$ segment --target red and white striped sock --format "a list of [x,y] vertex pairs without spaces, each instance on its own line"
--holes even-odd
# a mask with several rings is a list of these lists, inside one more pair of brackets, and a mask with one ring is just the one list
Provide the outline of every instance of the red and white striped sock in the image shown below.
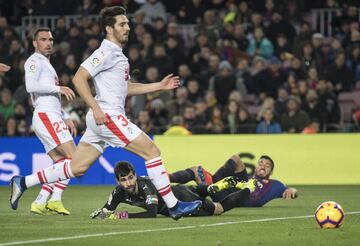
[[53,183],[59,181],[66,180],[74,177],[73,172],[72,174],[70,165],[71,161],[70,159],[65,159],[60,161],[55,165],[53,165],[47,168],[32,174],[25,177],[25,183],[27,188],[29,188],[39,184],[46,183]]
[[149,160],[145,162],[147,170],[148,175],[152,182],[155,186],[159,193],[162,197],[166,204],[168,208],[171,208],[175,206],[178,200],[174,195],[171,189],[170,182],[166,171],[161,159],[161,157],[156,157],[156,158]]
[[53,184],[43,184],[42,188],[35,201],[37,204],[41,205],[45,205],[49,196],[52,194],[53,190]]
[[50,201],[54,201],[61,200],[62,195],[63,191],[67,188],[68,182],[69,184],[70,179],[62,181],[59,182],[56,182],[54,185],[53,193],[50,199]]

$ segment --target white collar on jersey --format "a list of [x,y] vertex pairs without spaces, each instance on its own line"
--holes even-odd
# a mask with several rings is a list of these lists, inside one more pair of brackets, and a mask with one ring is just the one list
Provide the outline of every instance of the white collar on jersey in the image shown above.
[[42,59],[46,59],[44,60],[49,61],[49,58],[40,53],[36,52],[34,52],[34,56],[35,55],[40,58]]
[[122,48],[113,42],[107,39],[104,39],[102,43],[103,44],[109,47],[110,47],[111,50],[117,50],[122,51]]

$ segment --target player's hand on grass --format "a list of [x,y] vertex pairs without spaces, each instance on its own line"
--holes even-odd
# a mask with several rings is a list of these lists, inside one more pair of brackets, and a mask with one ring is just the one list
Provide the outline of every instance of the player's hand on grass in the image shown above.
[[77,129],[74,123],[71,119],[67,119],[66,121],[65,119],[65,123],[68,127],[70,131],[70,132],[73,136],[77,136]]
[[293,199],[297,198],[298,194],[297,190],[294,188],[288,188],[284,191],[283,196],[283,198],[286,199]]
[[117,211],[113,212],[112,214],[110,214],[108,218],[111,219],[128,219],[128,212],[126,211]]
[[173,74],[169,74],[160,81],[160,82],[162,85],[162,89],[165,90],[171,90],[176,88],[180,86],[180,77],[178,76],[174,76]]
[[101,208],[97,209],[93,212],[90,214],[90,218],[95,219],[104,219],[109,217],[113,212],[114,211],[111,211],[105,208]]
[[68,101],[70,101],[74,99],[75,98],[75,94],[72,89],[69,88],[65,86],[60,86],[60,94],[64,95]]

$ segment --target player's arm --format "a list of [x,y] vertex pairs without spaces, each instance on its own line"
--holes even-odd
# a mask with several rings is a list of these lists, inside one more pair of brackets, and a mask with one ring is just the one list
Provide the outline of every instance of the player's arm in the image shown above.
[[297,189],[290,187],[289,187],[283,192],[282,197],[285,199],[294,199],[298,197],[298,193]]
[[173,76],[173,74],[170,74],[166,76],[159,82],[146,84],[129,82],[128,85],[128,96],[144,94],[158,91],[163,90],[171,90],[176,88],[180,86],[180,81],[178,76]]
[[90,214],[90,218],[95,219],[103,219],[107,218],[112,214],[113,214],[115,210],[120,203],[122,199],[123,194],[117,189],[117,186],[110,194],[108,200],[102,208],[99,208]]
[[91,77],[90,73],[83,67],[81,65],[80,67],[77,71],[72,81],[77,91],[81,97],[85,102],[92,110],[93,112],[94,118],[97,124],[104,124],[107,120],[105,115],[91,93],[91,90],[88,81]]
[[25,72],[25,83],[26,89],[28,93],[37,93],[41,94],[50,93],[59,93],[65,96],[69,101],[74,99],[75,97],[75,93],[69,88],[64,86],[60,86],[53,84],[48,83],[44,84],[39,82],[40,77],[42,70],[42,66],[40,62],[36,60],[33,60],[26,62],[24,66]]

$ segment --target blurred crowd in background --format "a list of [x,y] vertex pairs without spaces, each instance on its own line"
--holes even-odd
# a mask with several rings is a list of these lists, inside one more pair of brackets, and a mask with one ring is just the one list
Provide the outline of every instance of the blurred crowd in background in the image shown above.
[[[195,0],[174,1],[146,0],[131,1],[121,0],[62,0],[25,0],[21,1],[0,1],[0,61],[11,66],[11,70],[0,74],[0,135],[5,136],[23,136],[34,135],[31,129],[32,107],[24,83],[24,62],[33,51],[31,39],[34,26],[26,27],[25,38],[21,38],[21,16],[58,15],[56,26],[52,31],[54,38],[54,53],[50,60],[58,74],[61,85],[74,89],[71,80],[82,61],[90,55],[100,44],[103,38],[99,24],[88,17],[97,14],[103,7],[121,4],[127,8],[131,25],[131,35],[124,51],[129,60],[132,80],[141,83],[150,83],[161,80],[166,75],[172,73],[180,76],[182,86],[175,90],[127,98],[126,110],[128,117],[148,134],[184,134],[289,133],[347,132],[359,130],[360,111],[356,108],[350,113],[349,127],[345,127],[339,100],[342,93],[360,91],[360,52],[359,1],[314,0],[310,1],[280,0]],[[312,29],[310,13],[313,8],[337,9],[331,23],[332,35],[328,37]],[[76,124],[80,132],[85,129],[85,115],[88,109],[79,97],[71,103],[63,101],[63,106]],[[67,15],[79,15],[78,20],[66,27]]]

